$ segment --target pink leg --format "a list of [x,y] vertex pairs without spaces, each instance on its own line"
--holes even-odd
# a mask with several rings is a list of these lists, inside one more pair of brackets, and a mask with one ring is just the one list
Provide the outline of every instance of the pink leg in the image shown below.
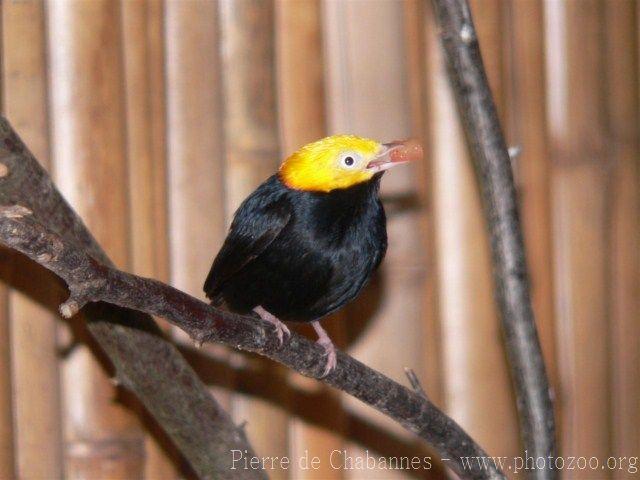
[[313,321],[312,324],[314,329],[318,335],[317,343],[324,349],[327,360],[323,376],[324,377],[330,373],[336,366],[337,362],[336,350],[335,346],[325,330],[323,328],[318,321]]
[[252,310],[260,316],[260,318],[270,323],[274,326],[278,338],[281,346],[283,344],[283,340],[285,335],[290,337],[290,331],[287,326],[276,317],[267,311],[261,306],[257,306]]

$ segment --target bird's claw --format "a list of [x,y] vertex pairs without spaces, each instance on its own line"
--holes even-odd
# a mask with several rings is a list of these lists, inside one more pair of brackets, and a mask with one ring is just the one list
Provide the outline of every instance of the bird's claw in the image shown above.
[[284,341],[285,337],[288,339],[289,338],[291,334],[289,329],[284,323],[280,322],[279,323],[275,323],[273,324],[277,337],[279,341],[279,345],[282,346]]
[[335,345],[331,341],[330,339],[326,339],[321,338],[316,342],[324,349],[324,356],[327,357],[326,362],[325,368],[323,374],[320,378],[324,378],[333,370],[334,370],[337,364],[337,357]]
[[279,345],[282,346],[285,336],[288,338],[290,335],[290,331],[288,327],[281,321],[275,316],[270,313],[260,306],[254,307],[254,312],[258,314],[262,319],[272,324],[275,330],[277,337],[279,341]]

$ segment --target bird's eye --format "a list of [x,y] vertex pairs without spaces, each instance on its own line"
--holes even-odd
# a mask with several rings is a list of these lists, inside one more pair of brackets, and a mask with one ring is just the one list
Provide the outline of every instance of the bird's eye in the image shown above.
[[359,158],[353,153],[346,153],[341,156],[340,160],[340,164],[343,168],[348,169],[352,169],[358,164]]

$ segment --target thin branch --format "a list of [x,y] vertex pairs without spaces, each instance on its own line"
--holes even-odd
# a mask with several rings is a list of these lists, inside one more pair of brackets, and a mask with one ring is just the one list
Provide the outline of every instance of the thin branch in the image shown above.
[[405,373],[412,387],[417,394],[427,399],[427,395],[417,375],[414,370],[408,367],[404,367]]
[[[65,235],[48,225],[56,218],[34,210],[29,196],[17,195],[6,184],[14,174],[20,177],[20,169],[34,160],[5,122],[0,120],[0,162],[8,167],[9,175],[0,180],[0,201],[7,202],[0,210],[0,242],[21,252],[63,278],[69,286],[70,297],[60,308],[65,315],[72,314],[89,302],[104,302],[147,314],[160,316],[186,331],[196,342],[214,341],[236,348],[261,354],[279,362],[304,375],[317,378],[322,375],[324,364],[323,350],[314,343],[295,333],[281,346],[267,323],[256,318],[237,315],[219,310],[161,282],[132,275],[116,269],[105,261],[105,257],[77,243],[74,236]],[[486,457],[485,452],[453,421],[427,399],[339,351],[337,367],[322,381],[359,399],[392,418],[427,441],[440,456],[449,460],[447,464],[463,478],[505,478],[493,464],[486,469],[478,465],[465,465],[465,457]],[[149,361],[140,350],[138,357],[112,359],[121,373],[121,381],[138,395],[140,390],[128,375],[132,364],[146,368],[158,360]],[[99,332],[110,356],[130,343],[126,335],[104,339],[104,332]],[[65,202],[57,208],[64,210],[69,228],[80,220]],[[149,372],[148,382],[154,382],[154,375],[165,375],[168,382],[180,385],[174,375],[156,371]],[[144,403],[157,401],[156,397],[166,395],[161,388],[142,398]],[[56,188],[49,182],[41,182],[40,193],[49,193]],[[126,327],[105,322],[97,322],[112,331]],[[189,423],[192,417],[178,418],[182,423]],[[166,429],[166,417],[157,418]],[[79,229],[80,236],[89,234]],[[22,159],[16,162],[16,154]],[[152,414],[158,413],[150,407]]]
[[[549,386],[531,305],[524,247],[509,154],[499,121],[483,65],[476,33],[467,0],[432,0],[448,65],[449,75],[479,178],[486,217],[491,238],[497,301],[499,306],[511,372],[516,391],[523,443],[528,455],[545,459],[556,456],[555,424]],[[557,473],[547,460],[547,468],[529,472],[532,478],[543,479],[555,478]]]
[[[84,309],[83,313],[87,321],[87,328],[113,365],[115,372],[115,382],[131,390],[160,425],[200,478],[228,478],[232,458],[230,453],[232,449],[247,450],[250,457],[254,455],[242,428],[236,427],[229,416],[219,405],[193,370],[173,345],[164,338],[153,320],[147,315],[106,304],[98,304]],[[47,174],[23,144],[6,120],[0,116],[0,202],[8,204],[23,204],[24,208],[14,208],[8,215],[18,217],[34,212],[32,217],[46,221],[48,234],[57,237],[52,246],[55,251],[62,243],[72,245],[98,260],[104,265],[112,264],[79,218],[62,197]],[[235,470],[232,478],[253,479],[266,478],[263,470]],[[46,260],[46,255],[39,260]]]
[[338,366],[324,378],[324,350],[315,343],[295,333],[281,346],[270,324],[254,317],[238,315],[218,309],[172,287],[155,280],[139,277],[102,264],[74,245],[64,241],[35,219],[29,210],[19,205],[0,207],[0,243],[19,251],[62,278],[69,285],[70,297],[60,308],[64,315],[71,315],[90,302],[103,302],[161,317],[188,333],[196,343],[216,341],[231,347],[260,354],[279,362],[306,376],[317,378],[363,401],[399,422],[406,428],[424,438],[440,454],[453,461],[452,466],[460,475],[474,478],[501,477],[497,471],[465,471],[459,457],[485,456],[483,452],[461,428],[432,404],[422,393],[416,393],[364,365],[343,352],[338,352]]

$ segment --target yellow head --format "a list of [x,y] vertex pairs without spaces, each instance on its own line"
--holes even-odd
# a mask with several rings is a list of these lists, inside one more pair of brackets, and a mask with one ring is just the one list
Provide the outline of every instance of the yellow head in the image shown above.
[[396,141],[382,144],[372,140],[351,135],[334,135],[306,145],[294,153],[283,162],[279,171],[279,177],[284,184],[293,189],[308,191],[329,192],[336,189],[344,189],[369,180],[377,173],[406,162],[422,158],[422,148],[418,142],[413,140]]
[[291,188],[300,190],[328,192],[335,189],[343,189],[370,180],[375,173],[375,169],[367,169],[370,162],[375,159],[384,148],[382,144],[372,140],[351,135],[334,135],[306,145],[294,153],[283,162],[280,168],[279,175],[284,184]]

